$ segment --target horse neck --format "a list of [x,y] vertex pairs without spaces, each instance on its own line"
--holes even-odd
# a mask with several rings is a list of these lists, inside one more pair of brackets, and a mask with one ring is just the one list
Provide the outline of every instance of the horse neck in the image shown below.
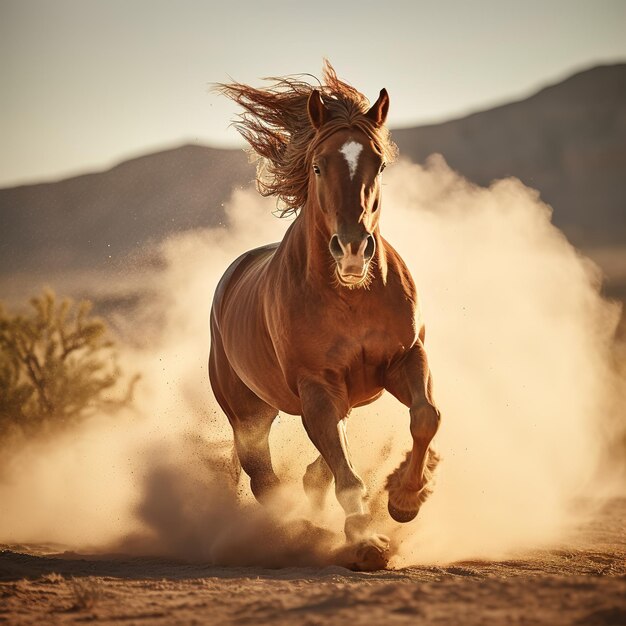
[[302,209],[286,236],[288,240],[285,250],[290,260],[289,267],[298,274],[297,279],[316,285],[320,283],[328,283],[329,265],[328,244],[330,237],[321,215],[320,207],[309,201]]

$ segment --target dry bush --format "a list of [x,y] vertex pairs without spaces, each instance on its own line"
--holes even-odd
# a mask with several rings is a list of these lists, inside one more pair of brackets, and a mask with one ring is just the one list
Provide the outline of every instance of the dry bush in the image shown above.
[[90,313],[91,305],[86,301],[76,304],[67,298],[59,302],[52,292],[46,291],[43,295],[32,298],[28,312],[21,314],[11,314],[0,304],[0,443],[6,443],[16,435],[30,438],[74,426],[101,411],[114,412],[130,403],[137,376],[129,382],[123,392],[118,391],[122,378],[113,343],[109,337],[105,323]]
[[42,582],[56,585],[65,582],[65,578],[60,574],[55,572],[51,572],[41,576],[41,580]]
[[68,582],[73,598],[72,610],[90,610],[102,599],[104,592],[102,584],[100,580],[95,578],[71,578]]

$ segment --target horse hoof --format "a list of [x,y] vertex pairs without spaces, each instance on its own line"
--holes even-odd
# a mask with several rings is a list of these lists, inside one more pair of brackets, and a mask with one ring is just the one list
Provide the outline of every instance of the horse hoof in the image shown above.
[[389,549],[382,551],[371,545],[367,545],[357,552],[357,558],[354,569],[356,571],[373,571],[382,570],[387,567],[389,560]]
[[354,560],[348,567],[355,571],[373,571],[385,569],[388,564],[390,556],[389,543],[386,537],[381,541],[377,535],[374,540],[365,540],[358,543],[354,546]]
[[373,571],[385,569],[392,554],[390,548],[390,539],[384,535],[374,534],[372,536],[362,540],[346,544],[336,552],[333,561],[334,563],[355,571]]
[[395,507],[388,501],[388,511],[391,517],[397,522],[402,523],[406,523],[412,521],[417,516],[419,509],[413,511],[409,511],[401,510]]

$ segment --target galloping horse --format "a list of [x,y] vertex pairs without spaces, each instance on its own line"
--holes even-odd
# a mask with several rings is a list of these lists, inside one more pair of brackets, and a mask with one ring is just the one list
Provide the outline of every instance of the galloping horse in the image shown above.
[[349,459],[345,423],[352,408],[374,402],[386,389],[409,409],[412,450],[387,480],[389,514],[398,522],[411,521],[430,492],[430,479],[438,458],[429,446],[439,426],[440,414],[432,400],[431,379],[424,346],[424,332],[414,283],[404,261],[379,232],[382,171],[396,152],[385,125],[390,100],[384,88],[371,108],[363,94],[339,79],[328,61],[324,68],[324,84],[316,88],[301,79],[283,78],[268,88],[258,89],[238,83],[220,85],[220,91],[245,108],[236,126],[261,160],[256,183],[261,194],[278,196],[284,214],[297,214],[281,242],[248,251],[230,265],[216,289],[211,316],[210,382],[217,400],[233,427],[236,452],[257,500],[263,502],[280,483],[272,466],[268,438],[271,426],[279,411],[302,416],[305,430],[320,454],[307,468],[302,483],[313,504],[321,506],[334,478],[336,496],[345,512],[345,533],[349,544],[356,546],[363,563],[386,565],[390,539],[374,531],[365,500],[366,489]]

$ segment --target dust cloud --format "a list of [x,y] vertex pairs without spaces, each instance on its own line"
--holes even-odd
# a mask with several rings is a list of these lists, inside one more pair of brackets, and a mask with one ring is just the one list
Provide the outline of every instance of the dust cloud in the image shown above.
[[[497,181],[488,189],[476,187],[451,171],[439,156],[422,166],[400,162],[386,173],[381,230],[409,264],[420,293],[427,328],[426,343],[443,421],[435,446],[442,457],[433,494],[414,522],[403,526],[392,522],[385,512],[384,478],[401,460],[410,445],[408,410],[387,395],[371,406],[355,411],[348,422],[354,462],[369,487],[378,530],[391,536],[397,548],[396,565],[474,558],[495,558],[560,541],[590,508],[579,505],[615,494],[615,466],[607,451],[623,421],[615,401],[618,382],[611,365],[611,340],[620,310],[599,295],[601,278],[597,268],[579,254],[550,222],[550,211],[533,192],[514,179]],[[285,479],[288,504],[263,510],[251,499],[246,475],[237,480],[230,457],[230,428],[211,395],[206,373],[209,340],[208,317],[214,287],[228,264],[244,250],[281,238],[289,221],[271,218],[272,202],[250,190],[234,192],[228,207],[230,227],[182,234],[161,244],[161,268],[143,272],[142,285],[155,296],[145,300],[139,324],[128,321],[127,335],[134,337],[121,355],[126,371],[140,371],[143,378],[132,414],[112,419],[107,415],[53,441],[33,443],[14,458],[0,485],[0,542],[54,542],[77,549],[157,555],[232,565],[325,565],[341,540],[342,514],[330,493],[327,511],[309,511],[300,486],[301,475],[316,455],[297,417],[281,415],[272,428],[271,441],[277,473]]]

